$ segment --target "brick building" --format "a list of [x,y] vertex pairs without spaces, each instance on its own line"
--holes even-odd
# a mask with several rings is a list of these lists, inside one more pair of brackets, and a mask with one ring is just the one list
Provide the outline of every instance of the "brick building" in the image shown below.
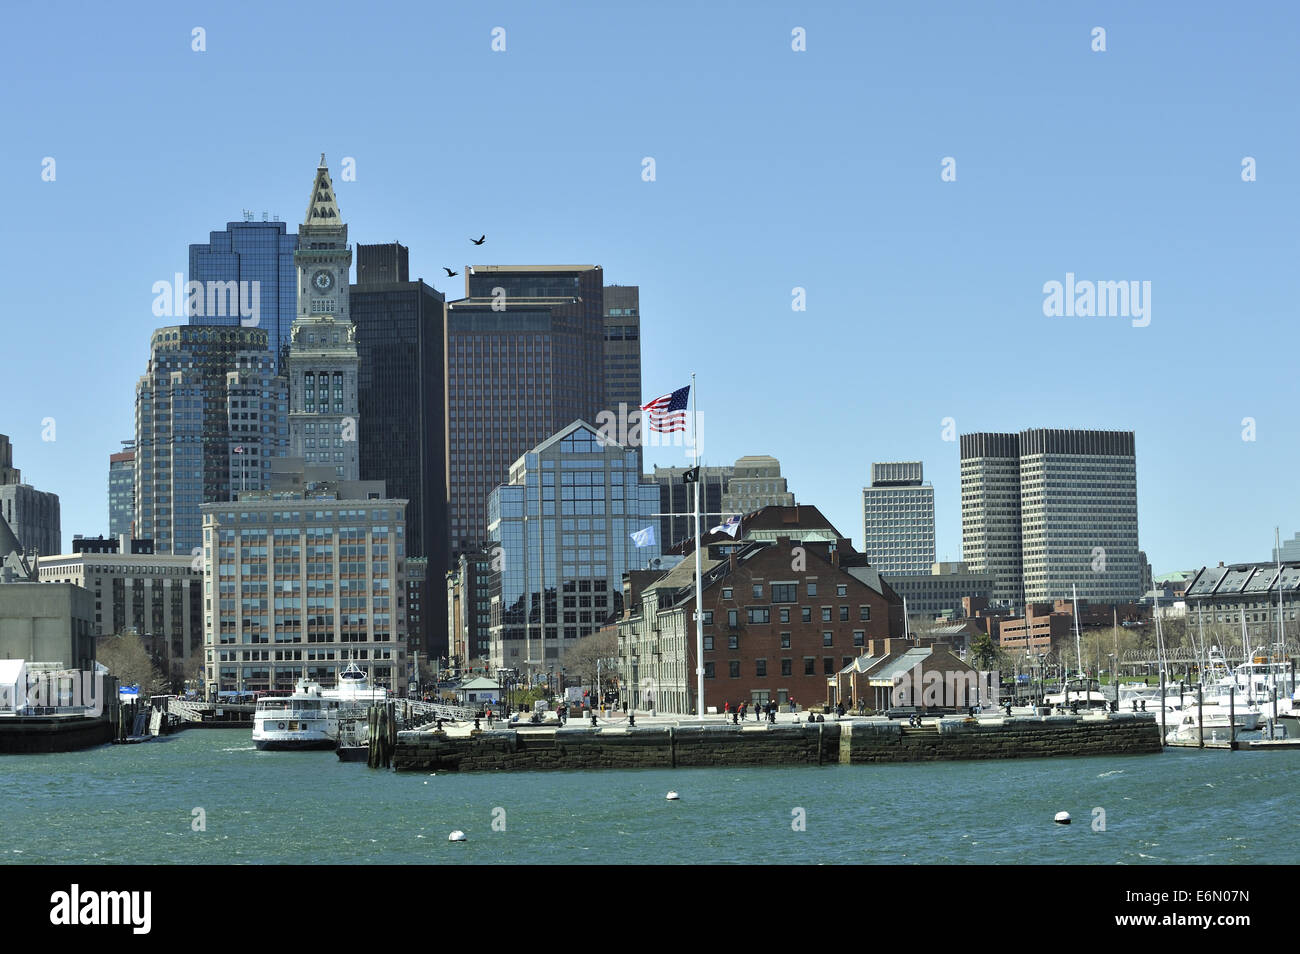
[[[724,703],[815,702],[825,697],[827,679],[861,655],[871,640],[903,635],[902,601],[842,536],[832,543],[786,536],[774,539],[705,544],[702,587],[705,685],[704,708],[722,710]],[[618,624],[620,668],[627,688],[625,696],[634,708],[685,714],[696,711],[696,656],[694,559],[688,559],[650,582],[646,570],[627,575],[628,611]]]

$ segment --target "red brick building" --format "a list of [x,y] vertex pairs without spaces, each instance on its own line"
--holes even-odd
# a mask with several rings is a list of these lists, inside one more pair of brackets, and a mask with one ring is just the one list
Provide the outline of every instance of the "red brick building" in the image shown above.
[[[865,652],[870,640],[903,636],[902,601],[843,537],[832,543],[783,537],[711,544],[706,540],[702,591],[705,685],[705,709],[787,700],[811,704],[824,700],[828,679]],[[696,645],[694,615],[694,559],[689,558],[647,586],[643,578],[628,581],[628,592],[638,589],[619,625],[620,661],[629,702],[636,708],[687,714],[696,710]]]

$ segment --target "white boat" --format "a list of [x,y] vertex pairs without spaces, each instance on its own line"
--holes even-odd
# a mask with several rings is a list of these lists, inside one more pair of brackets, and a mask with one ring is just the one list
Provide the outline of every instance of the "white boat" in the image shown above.
[[253,723],[252,738],[257,748],[263,750],[334,749],[338,732],[337,703],[332,706],[324,699],[320,684],[304,676],[297,681],[293,693],[287,696],[264,696],[256,702]]
[[319,683],[305,676],[298,679],[293,694],[286,696],[269,696],[259,699],[254,712],[253,741],[262,750],[335,749],[338,741],[340,719],[363,719],[369,706],[387,701],[388,695],[386,688],[372,688],[364,671],[351,662],[340,676],[337,686],[328,689],[322,688]]
[[1207,721],[1202,732],[1196,723],[1195,715],[1189,714],[1185,715],[1182,723],[1167,733],[1166,742],[1197,742],[1203,737],[1204,741],[1233,741],[1245,727],[1239,722],[1235,727],[1231,727],[1225,722],[1219,725],[1210,725]]

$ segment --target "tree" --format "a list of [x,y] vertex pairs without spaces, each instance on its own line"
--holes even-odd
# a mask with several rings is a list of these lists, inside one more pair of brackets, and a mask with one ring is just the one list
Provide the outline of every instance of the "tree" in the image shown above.
[[608,681],[616,676],[618,648],[616,631],[611,628],[600,630],[593,634],[580,639],[569,649],[565,651],[564,661],[566,672],[570,674],[583,685],[595,685],[597,681],[598,669],[603,681]]
[[991,636],[985,632],[981,632],[972,637],[970,644],[970,653],[978,667],[987,671],[992,669],[993,664],[998,661],[1002,654],[1000,649],[994,642]]
[[168,693],[170,686],[168,680],[155,664],[138,635],[126,634],[103,637],[97,642],[96,653],[97,659],[123,686],[138,685],[142,696]]

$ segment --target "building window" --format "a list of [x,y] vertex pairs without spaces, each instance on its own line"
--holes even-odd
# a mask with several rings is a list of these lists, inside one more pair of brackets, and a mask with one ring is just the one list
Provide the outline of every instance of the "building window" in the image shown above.
[[797,584],[793,583],[772,583],[772,602],[777,603],[793,603],[797,601]]
[[860,608],[860,621],[870,621],[870,605],[862,605]]
[[751,608],[747,610],[747,618],[749,623],[770,623],[770,611],[767,607],[759,608]]
[[823,658],[823,675],[833,675],[835,671],[834,668],[834,658],[829,656]]
[[839,607],[839,621],[849,621],[849,608],[846,604]]
[[817,595],[817,584],[814,582],[809,582],[806,584],[807,588],[807,595],[810,597]]
[[837,596],[842,597],[847,595],[847,584],[837,584]]
[[705,662],[704,666],[705,672],[705,678],[710,679],[715,678],[715,663],[711,662]]
[[767,673],[766,659],[755,659],[756,675],[758,677],[765,677]]
[[762,584],[754,584],[752,588],[752,594],[754,599],[761,599],[763,596],[763,588]]
[[801,621],[805,623],[811,622],[811,607],[801,607]]
[[702,621],[704,625],[712,625],[713,621],[713,610],[708,610],[703,612],[703,621]]
[[781,661],[781,676],[788,676],[792,675],[792,660],[788,658],[783,658]]
[[786,649],[791,648],[791,633],[782,633],[780,639],[781,648]]
[[740,662],[737,660],[733,660],[729,662],[729,674],[730,678],[740,678]]
[[789,608],[784,607],[779,610],[779,618],[781,623],[790,623],[790,613]]
[[804,657],[804,675],[815,675],[815,657]]
[[728,626],[732,628],[738,627],[738,610],[728,610]]
[[828,622],[832,620],[831,607],[822,607],[821,614],[821,618],[823,622]]
[[732,588],[728,587],[724,587],[722,590],[722,599],[727,600],[732,599]]
[[709,635],[703,636],[703,649],[710,652],[713,648],[713,636]]
[[738,636],[733,634],[733,635],[728,636],[728,649],[738,649]]
[[825,631],[823,634],[823,647],[829,647],[833,645],[833,633],[829,631]]
[[864,631],[854,631],[853,636],[853,645],[856,647],[861,647],[865,645],[865,635]]

